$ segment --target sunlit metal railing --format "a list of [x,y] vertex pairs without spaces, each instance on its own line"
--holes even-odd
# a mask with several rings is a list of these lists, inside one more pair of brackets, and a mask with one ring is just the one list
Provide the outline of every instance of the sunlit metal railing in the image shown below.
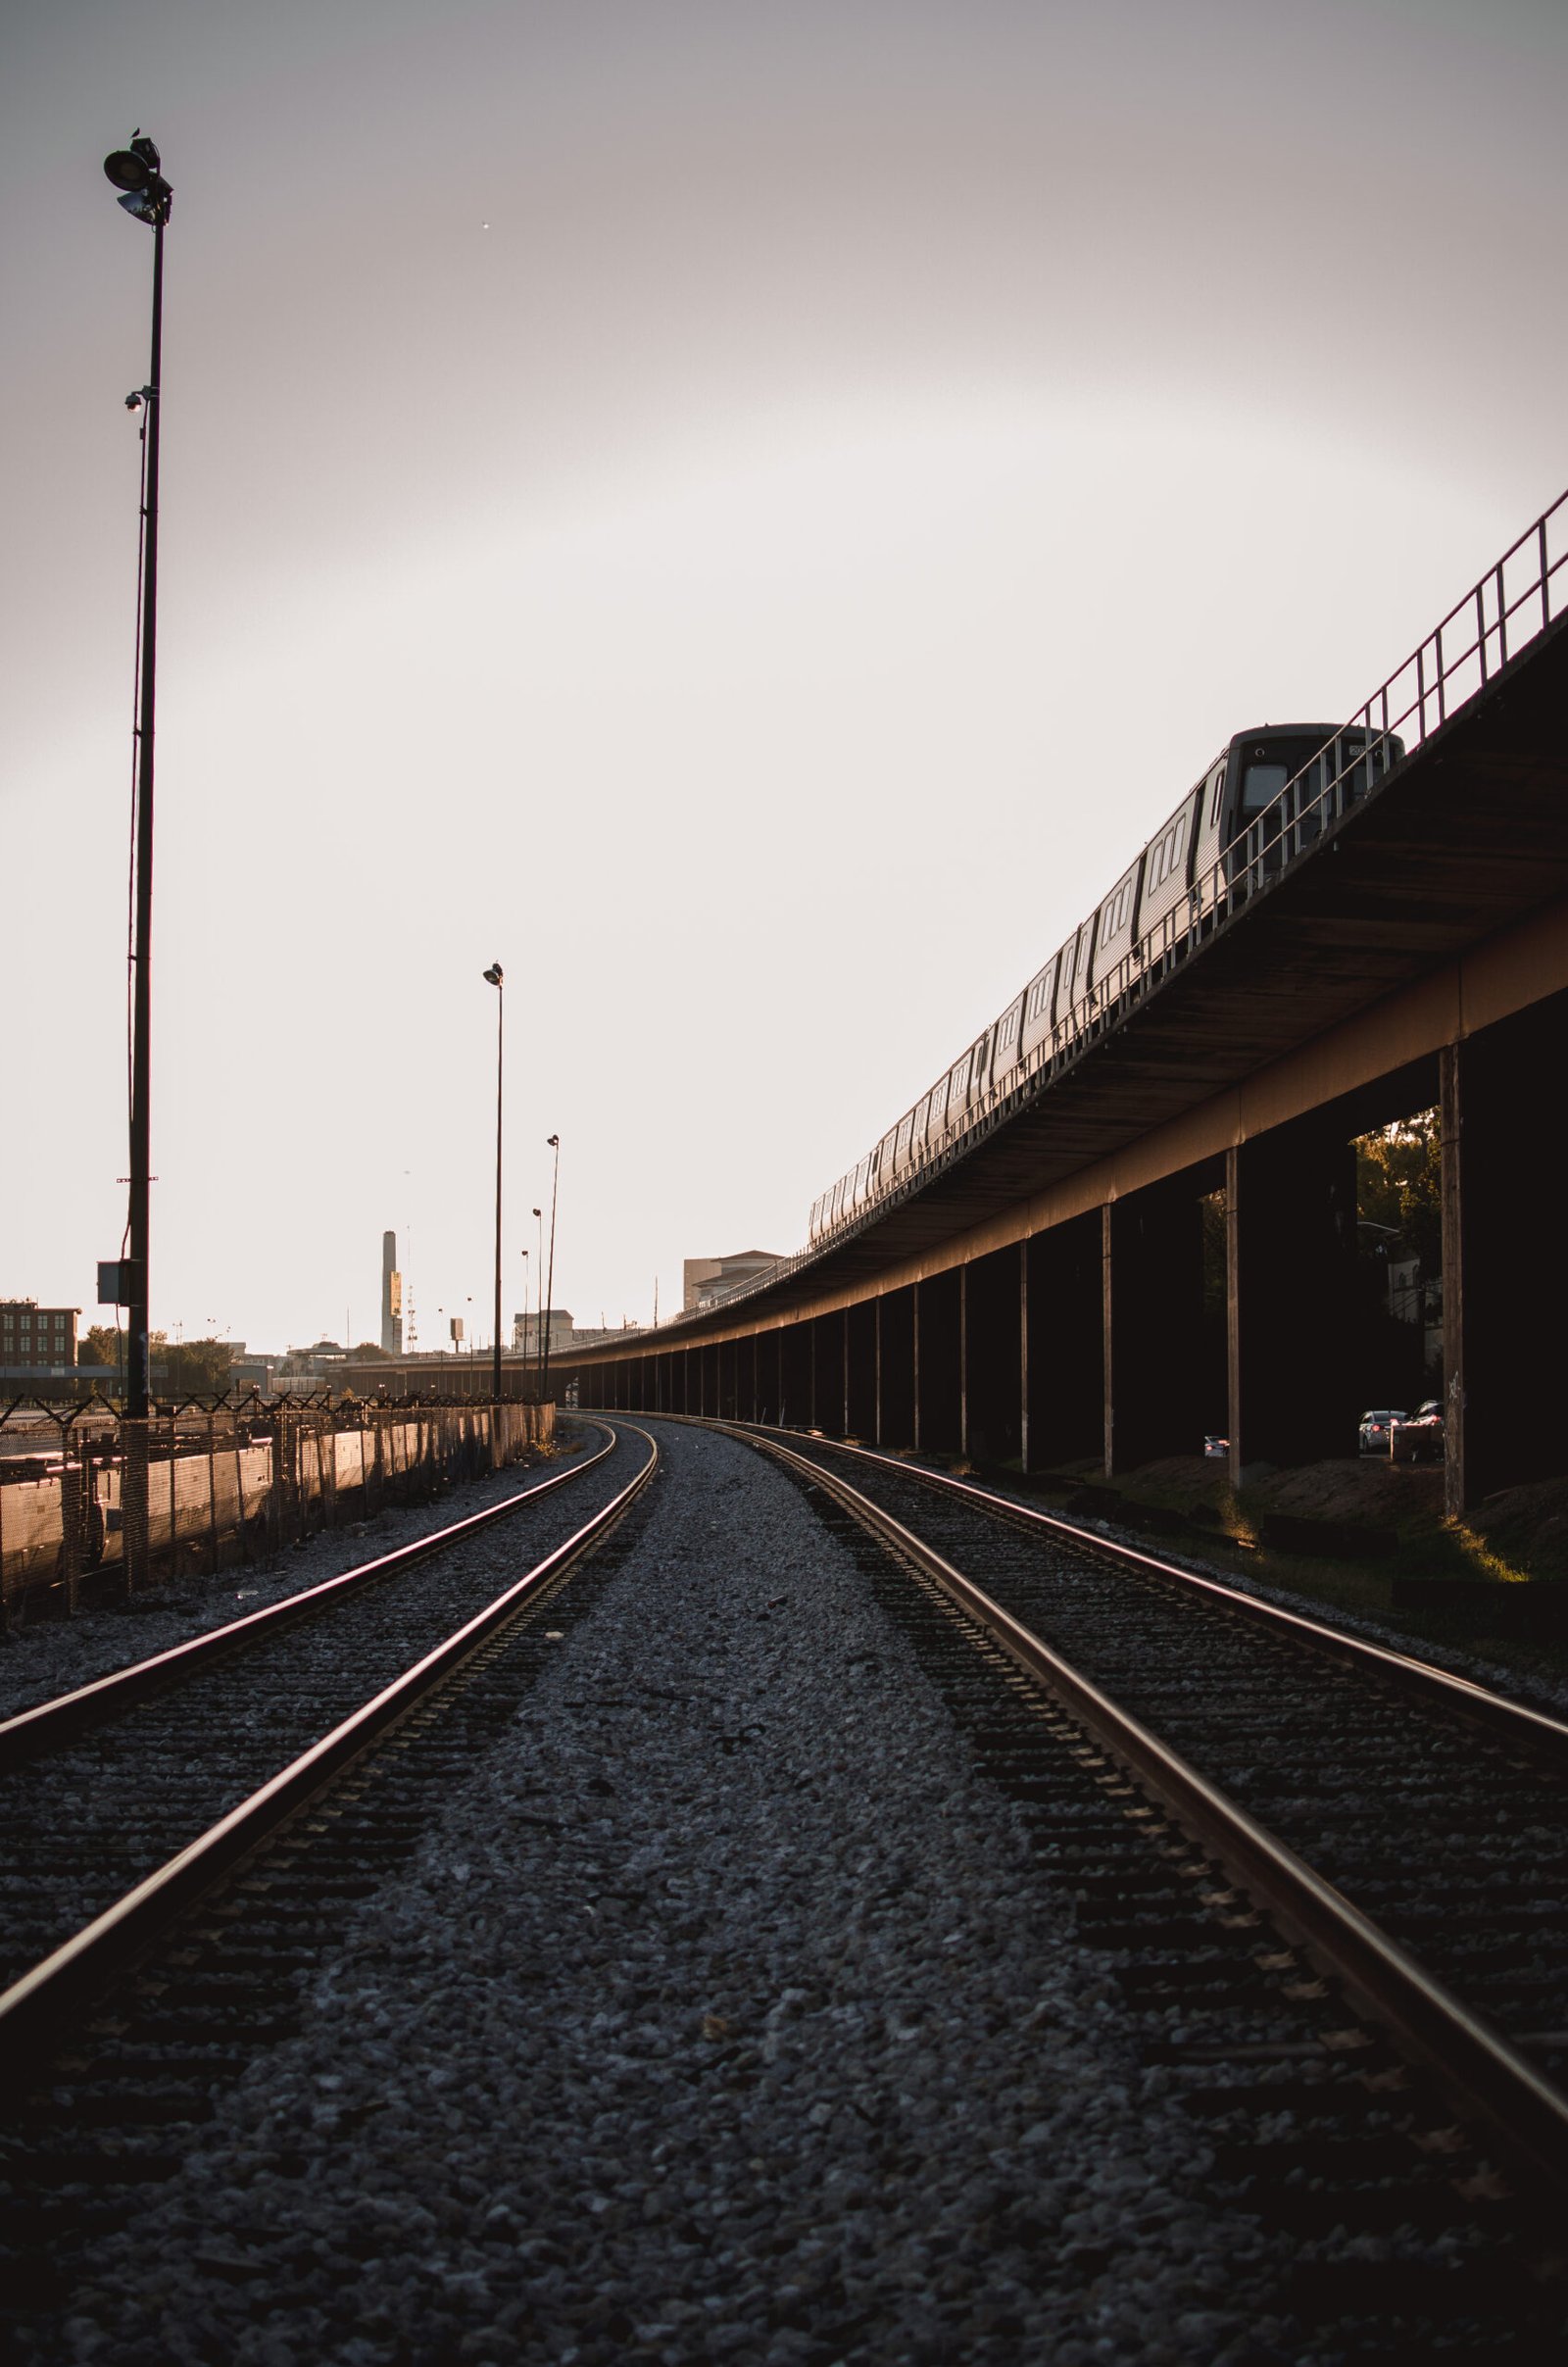
[[1273,886],[1336,831],[1347,814],[1381,789],[1396,767],[1487,688],[1568,606],[1568,493],[1566,489],[1486,572],[1253,821],[1196,878],[1187,896],[1137,941],[1109,973],[1071,1005],[1030,1055],[907,1152],[891,1182],[872,1177],[866,1192],[798,1253],[725,1300],[726,1308],[781,1282],[929,1183],[935,1172],[1039,1094],[1199,951],[1250,902]]

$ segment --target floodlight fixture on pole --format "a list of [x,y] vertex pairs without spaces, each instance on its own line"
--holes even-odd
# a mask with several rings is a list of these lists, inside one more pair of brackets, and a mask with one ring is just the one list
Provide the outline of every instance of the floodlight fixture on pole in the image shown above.
[[548,1303],[545,1309],[545,1334],[543,1375],[543,1396],[547,1401],[549,1394],[550,1321],[553,1314],[553,1277],[557,1205],[559,1190],[560,1139],[557,1133],[547,1138],[547,1147],[551,1147],[555,1153],[550,1235],[548,1281]]
[[502,1306],[503,1284],[502,1256],[503,1059],[504,1049],[504,973],[500,962],[495,962],[483,971],[483,978],[497,989],[498,997],[496,1133],[493,1390],[498,1405],[502,1395]]
[[159,150],[138,128],[127,148],[110,153],[103,168],[124,210],[153,228],[154,237],[150,369],[148,383],[127,399],[127,407],[143,409],[142,572],[137,650],[137,768],[133,907],[128,1201],[124,1257],[121,1261],[119,1290],[127,1314],[125,1412],[143,1421],[150,1412],[150,1310],[149,1262],[151,953],[163,269],[165,228],[170,217],[172,191],[162,173]]

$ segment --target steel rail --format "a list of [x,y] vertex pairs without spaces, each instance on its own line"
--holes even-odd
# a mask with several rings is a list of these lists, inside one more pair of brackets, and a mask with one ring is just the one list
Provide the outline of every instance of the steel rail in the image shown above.
[[1568,2099],[1502,2037],[1296,1853],[954,1565],[842,1477],[771,1436],[736,1429],[737,1435],[827,1489],[849,1513],[935,1582],[1023,1667],[1064,1702],[1089,1734],[1165,1806],[1177,1823],[1213,1854],[1251,1897],[1265,1902],[1288,1938],[1340,1980],[1360,2007],[1423,2059],[1462,2112],[1484,2124],[1515,2166],[1548,2182],[1560,2198],[1568,2199]]
[[[1375,1670],[1409,1692],[1476,1721],[1514,1744],[1559,1761],[1568,1759],[1568,1724],[1422,1659],[1329,1625],[1061,1518],[921,1464],[823,1436],[820,1443],[825,1450],[871,1464],[952,1495],[1020,1526],[1055,1534],[1073,1546],[1212,1601],[1238,1616],[1359,1667]],[[777,1427],[703,1417],[660,1415],[660,1419],[698,1420],[744,1438],[812,1435],[783,1432]]]
[[569,1539],[411,1667],[0,1995],[0,2075],[11,2082],[36,2074],[37,2041],[85,1995],[104,1986],[189,1905],[366,1751],[536,1596],[604,1541],[659,1468],[658,1443],[637,1425],[628,1425],[649,1447],[648,1460],[627,1484]]
[[504,1501],[280,1601],[0,1721],[0,1773],[19,1766],[74,1738],[90,1726],[121,1713],[166,1686],[196,1677],[226,1652],[250,1647],[329,1606],[331,1598],[362,1587],[449,1549],[486,1526],[584,1476],[614,1451],[615,1438],[605,1423],[593,1424],[607,1434],[607,1444],[588,1457]]

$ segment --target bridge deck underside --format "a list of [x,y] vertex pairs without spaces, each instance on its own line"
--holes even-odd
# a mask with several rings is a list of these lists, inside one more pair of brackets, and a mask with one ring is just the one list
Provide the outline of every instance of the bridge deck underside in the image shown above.
[[1558,623],[1492,690],[1421,746],[1374,801],[1348,816],[1335,840],[1250,903],[1216,939],[1039,1095],[934,1180],[780,1286],[714,1313],[714,1322],[777,1317],[949,1241],[1191,1110],[1568,891],[1568,635]]

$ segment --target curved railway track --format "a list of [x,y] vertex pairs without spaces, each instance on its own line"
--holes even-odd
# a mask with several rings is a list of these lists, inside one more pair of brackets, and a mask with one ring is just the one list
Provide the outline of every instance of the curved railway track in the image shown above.
[[[648,1434],[608,1431],[606,1447],[559,1475],[387,1555],[0,1724],[0,1898],[6,1906],[0,1959],[0,2073],[31,2078],[35,2044],[136,1957],[170,1922],[450,1678],[528,1613],[612,1527],[658,1465]],[[522,1513],[532,1566],[495,1593],[497,1549],[514,1558],[514,1519]]]
[[[1120,1987],[1163,2020],[1155,2053],[1183,2083],[1222,2160],[1230,2153],[1244,2208],[1272,2185],[1289,2226],[1340,2212],[1345,2225],[1445,2227],[1473,2284],[1522,2243],[1514,2267],[1556,2324],[1561,2315],[1560,2209],[1568,2194],[1568,1726],[1427,1664],[1334,1630],[948,1475],[813,1436],[712,1423],[764,1449],[888,1548],[969,1634],[969,1658],[943,1688],[971,1725],[982,1759],[1031,1811],[1043,1856],[1078,1890],[1081,1933],[1111,1952]],[[1071,1801],[1086,1772],[1098,1788],[1102,1825]]]

